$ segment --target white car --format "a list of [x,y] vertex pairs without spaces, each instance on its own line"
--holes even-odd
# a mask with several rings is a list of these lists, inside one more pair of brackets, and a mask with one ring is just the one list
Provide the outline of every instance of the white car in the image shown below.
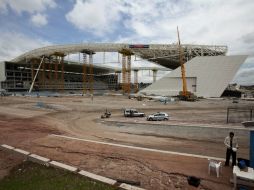
[[169,115],[166,113],[162,112],[158,112],[153,114],[152,114],[148,116],[147,115],[147,120],[152,121],[156,121],[169,120]]

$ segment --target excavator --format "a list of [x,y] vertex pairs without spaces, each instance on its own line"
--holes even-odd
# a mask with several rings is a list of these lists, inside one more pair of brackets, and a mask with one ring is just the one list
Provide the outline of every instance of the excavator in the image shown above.
[[179,50],[179,61],[181,68],[182,85],[183,88],[182,91],[180,91],[178,96],[180,100],[187,101],[195,101],[197,100],[197,96],[195,95],[191,92],[187,90],[187,84],[186,79],[185,68],[183,56],[183,48],[181,46],[180,37],[179,33],[178,26],[177,27],[178,44]]

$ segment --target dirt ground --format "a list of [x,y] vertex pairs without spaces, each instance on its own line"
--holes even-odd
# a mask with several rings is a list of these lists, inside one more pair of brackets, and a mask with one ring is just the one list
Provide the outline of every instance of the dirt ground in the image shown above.
[[[53,97],[10,97],[0,98],[0,143],[15,146],[49,158],[76,166],[82,169],[114,179],[140,182],[141,187],[148,189],[191,189],[186,180],[187,176],[195,176],[201,178],[201,185],[199,189],[231,189],[232,186],[229,181],[232,176],[232,167],[223,167],[222,174],[218,179],[213,172],[209,177],[207,171],[208,163],[206,159],[138,150],[55,137],[50,134],[56,134],[79,138],[148,148],[224,158],[225,150],[223,143],[225,136],[229,131],[233,130],[239,138],[240,147],[238,157],[248,158],[249,147],[248,142],[248,132],[238,123],[226,124],[226,108],[232,104],[232,100],[204,100],[196,102],[172,102],[165,105],[159,102],[146,100],[142,101],[132,100],[122,96],[94,96],[93,101],[88,97],[75,96]],[[158,111],[164,111],[170,114],[171,118],[169,121],[157,122],[146,121],[145,118],[124,118],[122,112],[124,108],[136,108],[148,114]],[[5,176],[12,167],[22,160],[6,153],[0,151],[0,178]],[[112,114],[112,118],[106,119],[99,118],[107,108]],[[241,101],[239,105],[245,106],[253,103]]]

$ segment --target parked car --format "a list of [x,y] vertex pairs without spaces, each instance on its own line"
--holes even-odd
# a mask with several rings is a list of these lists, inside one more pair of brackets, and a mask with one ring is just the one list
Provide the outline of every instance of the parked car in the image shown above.
[[166,113],[162,112],[159,112],[152,114],[148,116],[147,115],[147,120],[152,121],[158,121],[165,120],[169,120],[169,115]]
[[124,116],[127,117],[143,117],[146,115],[142,112],[139,112],[135,109],[125,109],[124,112]]

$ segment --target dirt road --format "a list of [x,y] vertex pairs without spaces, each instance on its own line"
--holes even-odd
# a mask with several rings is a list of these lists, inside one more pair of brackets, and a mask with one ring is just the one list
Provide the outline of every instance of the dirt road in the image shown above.
[[[1,99],[0,112],[0,143],[22,148],[49,158],[67,163],[89,171],[116,179],[136,181],[140,182],[142,187],[149,189],[189,189],[185,176],[193,175],[202,178],[201,189],[231,189],[229,181],[232,172],[231,168],[223,168],[222,177],[217,179],[214,175],[208,176],[207,171],[207,160],[205,159],[141,151],[77,141],[52,137],[50,134],[60,134],[87,139],[118,143],[143,147],[219,157],[224,157],[225,151],[223,147],[223,139],[220,130],[224,127],[230,127],[225,122],[225,109],[230,103],[230,101],[219,102],[205,101],[192,103],[184,102],[175,102],[171,104],[165,105],[158,102],[148,101],[139,101],[131,100],[121,97],[99,96],[101,97],[94,97],[94,100],[84,97],[43,97],[39,98],[27,97],[5,97]],[[196,134],[201,138],[197,139],[194,135],[180,138],[177,132],[184,134],[185,129],[179,130],[167,127],[171,123],[158,123],[147,125],[146,121],[140,118],[130,122],[121,116],[121,110],[125,107],[133,107],[138,108],[147,113],[162,110],[171,113],[174,124],[174,127],[178,123],[195,124],[201,124],[210,127],[212,123],[217,126],[216,133],[213,133],[214,138],[207,138],[206,133]],[[239,133],[241,141],[241,148],[238,154],[242,157],[248,156],[248,137],[244,138],[244,132],[239,124],[232,124],[232,129]],[[112,117],[109,122],[101,120],[100,116],[106,108],[111,111]],[[1,157],[0,161],[1,167],[9,158],[0,152]],[[43,102],[46,107],[38,107],[38,102]],[[7,172],[9,168],[0,167],[0,170]],[[189,129],[190,133],[197,128]],[[228,132],[223,129],[225,134]]]

